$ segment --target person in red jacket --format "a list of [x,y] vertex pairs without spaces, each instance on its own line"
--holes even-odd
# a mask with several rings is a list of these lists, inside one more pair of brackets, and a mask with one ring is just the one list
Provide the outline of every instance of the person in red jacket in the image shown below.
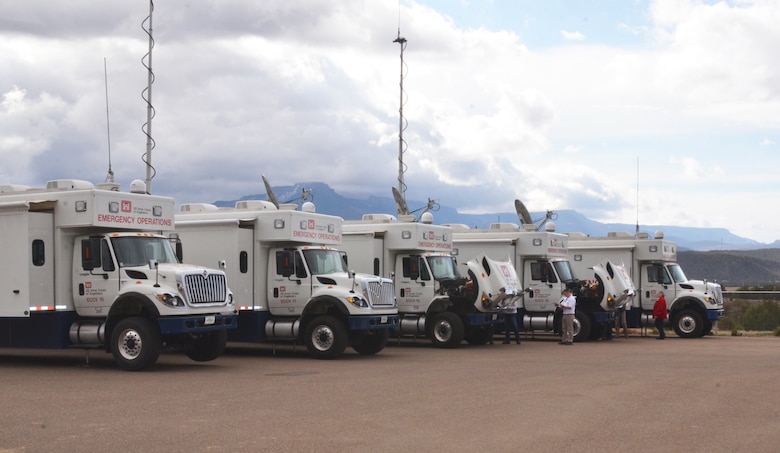
[[655,321],[655,326],[659,333],[658,339],[665,339],[664,323],[668,316],[667,309],[667,304],[664,295],[661,291],[657,300],[654,305],[653,312],[653,317]]

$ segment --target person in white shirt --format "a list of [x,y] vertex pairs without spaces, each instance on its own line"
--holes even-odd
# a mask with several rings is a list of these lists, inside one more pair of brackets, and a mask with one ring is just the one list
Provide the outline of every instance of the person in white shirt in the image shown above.
[[566,288],[563,293],[563,297],[559,304],[563,310],[562,325],[562,341],[558,344],[567,345],[573,345],[575,311],[576,307],[576,299],[572,294],[570,289]]

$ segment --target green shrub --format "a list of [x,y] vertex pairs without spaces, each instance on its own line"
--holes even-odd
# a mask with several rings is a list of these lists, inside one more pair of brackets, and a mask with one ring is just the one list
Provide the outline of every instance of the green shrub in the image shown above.
[[747,330],[762,331],[774,331],[780,324],[780,307],[777,302],[766,300],[760,304],[750,307],[742,317],[743,324]]
[[776,336],[780,336],[780,327],[778,327],[773,331],[773,335]]

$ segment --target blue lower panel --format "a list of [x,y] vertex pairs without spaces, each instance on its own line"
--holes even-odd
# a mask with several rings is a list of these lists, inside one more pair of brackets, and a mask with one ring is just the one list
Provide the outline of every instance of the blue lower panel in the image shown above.
[[217,315],[209,315],[214,317],[214,323],[206,324],[207,315],[189,316],[165,317],[161,317],[157,319],[161,334],[178,334],[202,332],[217,330],[235,329],[237,322],[237,316],[233,314],[227,315],[215,314]]
[[19,318],[0,318],[0,347],[34,348],[47,349],[60,349],[68,347],[70,344],[68,332],[71,324],[76,320],[77,316],[75,312],[53,312],[33,312],[29,317]]
[[473,327],[482,326],[486,326],[498,324],[504,322],[504,316],[508,316],[503,313],[472,313],[467,315],[469,325]]
[[599,323],[607,323],[611,321],[614,321],[615,317],[615,312],[594,312],[592,314],[594,322]]
[[380,316],[349,316],[349,330],[369,330],[378,329],[395,328],[400,325],[400,315],[384,315]]
[[709,320],[716,321],[724,317],[724,310],[708,310],[707,313],[707,319]]
[[265,327],[269,317],[268,311],[240,311],[237,320],[237,328],[228,331],[228,341],[237,342],[248,342],[257,343],[265,341],[266,337],[265,332]]

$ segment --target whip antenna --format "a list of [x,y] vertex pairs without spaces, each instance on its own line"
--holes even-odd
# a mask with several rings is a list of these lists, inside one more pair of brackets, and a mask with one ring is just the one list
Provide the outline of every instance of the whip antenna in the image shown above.
[[105,91],[106,107],[107,129],[108,153],[108,171],[106,179],[107,182],[114,183],[114,174],[112,170],[111,163],[110,129],[109,110],[108,86],[107,75],[107,66],[106,59],[104,56],[104,79]]

